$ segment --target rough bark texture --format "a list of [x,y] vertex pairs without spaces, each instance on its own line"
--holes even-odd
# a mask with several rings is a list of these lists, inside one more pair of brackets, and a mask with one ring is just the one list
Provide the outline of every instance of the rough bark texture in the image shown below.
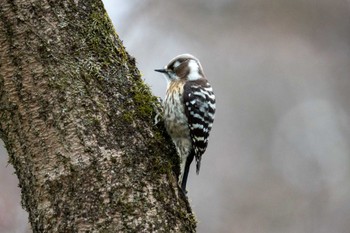
[[154,108],[157,102],[141,79],[133,58],[128,55],[117,36],[100,0],[2,0],[0,7],[0,136],[4,141],[20,183],[23,207],[28,211],[33,232],[194,232],[196,223],[187,201],[178,188],[176,177],[178,166],[174,149],[161,126],[153,126]]

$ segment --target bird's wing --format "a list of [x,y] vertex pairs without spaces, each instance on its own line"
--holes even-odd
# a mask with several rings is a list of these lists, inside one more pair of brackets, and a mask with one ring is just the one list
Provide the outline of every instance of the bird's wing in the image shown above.
[[206,79],[198,79],[200,80],[191,81],[187,82],[184,87],[184,95],[183,99],[185,108],[185,113],[188,119],[188,124],[192,141],[192,145],[194,153],[196,160],[196,171],[198,175],[200,168],[201,156],[205,151],[207,147],[209,134],[212,127],[213,122],[215,113],[215,97],[211,86]]

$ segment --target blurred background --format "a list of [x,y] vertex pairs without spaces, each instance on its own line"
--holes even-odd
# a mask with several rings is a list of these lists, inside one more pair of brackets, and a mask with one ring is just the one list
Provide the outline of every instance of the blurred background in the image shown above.
[[[201,173],[198,177],[192,167],[188,184],[189,198],[198,220],[198,233],[207,233],[348,233],[350,228],[350,53],[350,0],[182,0],[172,1],[150,0],[104,0],[105,6],[115,26],[116,30],[130,54],[135,57],[144,79],[151,87],[154,94],[161,97],[165,94],[166,80],[153,69],[162,67],[175,56],[182,53],[190,53],[199,58],[206,74],[214,89],[217,99],[217,113],[208,148],[203,157]],[[27,214],[20,206],[20,191],[17,187],[17,179],[13,174],[13,168],[7,164],[7,155],[4,148],[0,145],[0,232],[27,232]]]

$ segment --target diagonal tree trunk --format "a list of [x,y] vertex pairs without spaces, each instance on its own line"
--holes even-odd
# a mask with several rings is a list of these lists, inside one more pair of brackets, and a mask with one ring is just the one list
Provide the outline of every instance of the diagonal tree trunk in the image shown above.
[[157,102],[141,79],[133,58],[129,56],[113,28],[100,0],[3,0],[0,5],[0,136],[4,141],[20,183],[23,207],[29,212],[29,219],[34,232],[194,232],[196,225],[195,220],[187,201],[177,186],[178,161],[173,147],[161,126],[154,126],[155,107]]

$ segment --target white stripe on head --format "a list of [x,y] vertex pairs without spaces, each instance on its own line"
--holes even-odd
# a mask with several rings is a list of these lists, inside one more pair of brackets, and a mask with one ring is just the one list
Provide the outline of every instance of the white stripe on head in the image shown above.
[[181,63],[178,61],[177,60],[174,64],[174,68],[177,68]]
[[188,65],[190,69],[190,71],[188,75],[188,80],[191,80],[192,81],[200,79],[202,77],[199,73],[199,67],[200,69],[198,62],[194,60],[190,60],[188,64]]

